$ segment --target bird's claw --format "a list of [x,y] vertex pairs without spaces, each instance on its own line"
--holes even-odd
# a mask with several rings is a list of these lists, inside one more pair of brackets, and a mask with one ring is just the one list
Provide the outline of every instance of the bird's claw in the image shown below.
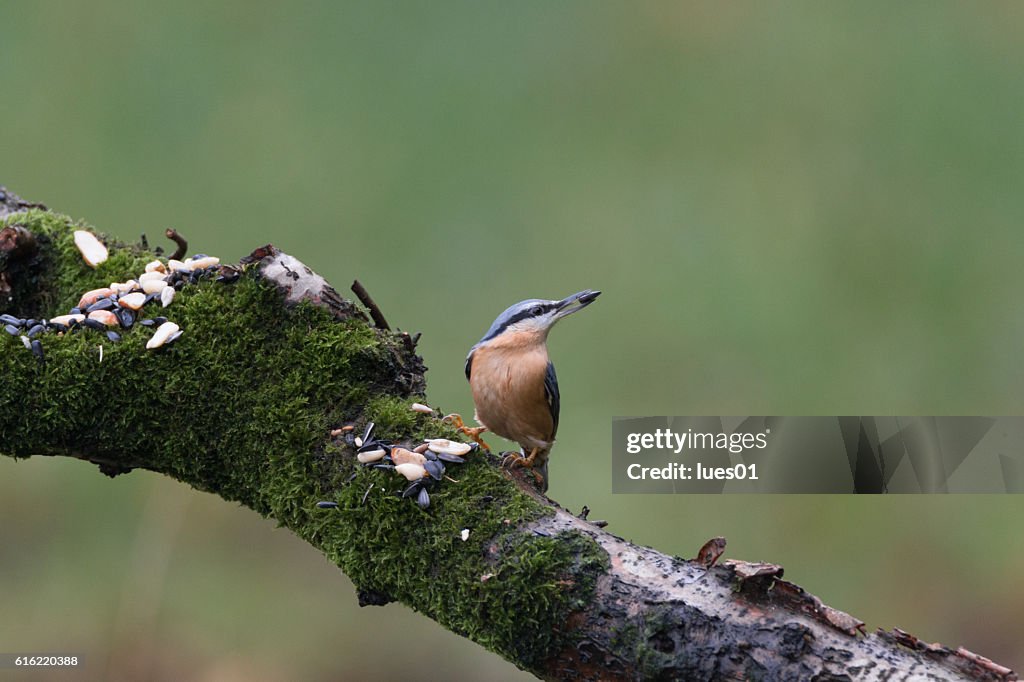
[[454,413],[441,418],[442,423],[449,423],[456,429],[470,438],[486,450],[490,451],[491,449],[481,437],[480,434],[488,430],[487,426],[471,427],[467,427],[461,415]]
[[502,464],[505,468],[510,468],[514,466],[519,466],[529,468],[533,468],[539,449],[534,447],[528,457],[524,453],[506,452]]
[[502,462],[502,467],[510,469],[518,466],[521,467],[532,467],[532,465],[527,458],[516,452],[506,452]]
[[516,467],[528,468],[535,478],[538,485],[543,486],[544,479],[541,473],[534,468],[534,461],[536,454],[536,450],[527,457],[515,452],[506,452],[502,462],[502,467],[510,470]]

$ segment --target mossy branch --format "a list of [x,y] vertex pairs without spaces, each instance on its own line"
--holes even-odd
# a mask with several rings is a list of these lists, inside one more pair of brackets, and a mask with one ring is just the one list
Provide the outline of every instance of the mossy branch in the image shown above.
[[[135,324],[117,344],[90,329],[39,335],[46,361],[25,349],[19,335],[0,334],[0,453],[10,456],[63,455],[95,462],[109,476],[141,468],[159,472],[272,517],[324,553],[353,580],[365,605],[398,600],[544,679],[620,679],[1016,679],[1013,673],[969,652],[924,643],[899,631],[860,636],[858,622],[781,579],[779,567],[735,563],[711,568],[627,543],[512,481],[490,458],[476,453],[431,490],[431,505],[425,510],[399,495],[407,481],[392,473],[358,465],[351,436],[373,420],[378,437],[412,446],[428,437],[457,437],[435,417],[409,410],[410,402],[424,400],[423,364],[404,335],[370,325],[363,313],[300,262],[268,246],[257,250],[220,282],[209,278],[183,287],[166,313],[185,333],[176,343],[153,351],[144,347],[153,331]],[[72,242],[73,222],[0,189],[0,313],[40,319],[67,312],[83,292],[137,275],[157,255],[144,245],[122,244],[100,234],[111,256],[94,270],[85,264]],[[336,501],[337,509],[318,509],[320,500]],[[330,435],[345,424],[354,430]]]

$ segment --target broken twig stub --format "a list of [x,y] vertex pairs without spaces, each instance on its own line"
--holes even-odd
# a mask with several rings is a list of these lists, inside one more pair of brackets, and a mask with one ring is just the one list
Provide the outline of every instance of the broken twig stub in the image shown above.
[[371,317],[376,327],[385,330],[391,330],[379,307],[359,280],[355,280],[352,285],[351,289],[370,312]]

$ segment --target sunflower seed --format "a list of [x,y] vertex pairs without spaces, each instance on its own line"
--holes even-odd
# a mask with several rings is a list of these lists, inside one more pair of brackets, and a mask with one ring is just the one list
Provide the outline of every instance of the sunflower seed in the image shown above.
[[126,308],[119,308],[114,312],[120,322],[122,327],[127,328],[132,327],[136,319],[135,314],[130,310]]
[[395,471],[411,481],[419,480],[425,477],[427,473],[423,466],[417,463],[407,462],[409,463],[397,464],[395,467]]
[[464,455],[468,453],[472,450],[472,446],[468,444],[446,439],[432,439],[428,441],[429,449],[439,454]]
[[209,256],[204,256],[202,257],[195,257],[187,263],[192,269],[199,270],[219,265],[220,261],[219,257]]
[[451,463],[463,464],[466,460],[462,457],[448,454],[444,453],[436,453],[436,456],[439,460]]
[[414,463],[422,467],[427,460],[422,454],[416,453],[407,449],[399,447],[393,447],[390,454],[393,462],[397,465],[408,463]]
[[146,349],[155,349],[164,345],[173,334],[179,330],[179,326],[172,322],[166,322],[158,328],[154,334],[146,344]]
[[137,280],[132,279],[122,283],[120,282],[115,282],[111,283],[109,288],[115,293],[119,295],[123,295],[128,294],[139,288],[139,284]]
[[81,314],[70,314],[68,315],[63,315],[52,318],[49,320],[50,324],[62,325],[69,328],[73,323],[80,323],[85,320],[85,315]]
[[434,479],[440,481],[444,475],[445,469],[444,465],[440,462],[435,460],[428,460],[422,464],[430,476]]
[[107,260],[109,254],[107,249],[93,233],[83,230],[76,230],[73,234],[75,244],[87,264],[91,267],[95,268],[100,264]]
[[143,292],[150,295],[157,294],[170,287],[163,279],[150,279],[141,282]]
[[85,308],[85,312],[90,314],[95,311],[106,311],[110,310],[115,306],[115,302],[109,298],[102,298]]
[[78,304],[80,308],[89,306],[98,300],[109,296],[115,293],[114,289],[108,287],[104,287],[88,291],[82,295]]
[[31,349],[34,355],[37,357],[41,364],[45,364],[45,359],[43,349],[40,341],[37,339],[31,341]]
[[386,454],[384,449],[376,449],[363,452],[357,454],[357,459],[359,462],[364,464],[381,460]]
[[90,321],[95,321],[101,324],[110,327],[118,325],[118,319],[115,314],[107,310],[97,310],[89,313],[87,322]]
[[118,301],[118,305],[124,308],[128,308],[132,310],[139,310],[145,303],[146,295],[140,292],[136,292],[121,296]]

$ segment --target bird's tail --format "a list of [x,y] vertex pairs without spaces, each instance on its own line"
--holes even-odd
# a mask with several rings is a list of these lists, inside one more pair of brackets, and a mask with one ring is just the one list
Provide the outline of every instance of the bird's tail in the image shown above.
[[549,459],[548,455],[550,450],[546,450],[539,452],[538,451],[533,470],[540,476],[541,482],[541,493],[547,493],[549,482],[548,467]]
[[548,489],[548,485],[549,481],[548,476],[548,461],[546,460],[540,465],[533,470],[537,471],[541,478],[541,492],[546,493]]

